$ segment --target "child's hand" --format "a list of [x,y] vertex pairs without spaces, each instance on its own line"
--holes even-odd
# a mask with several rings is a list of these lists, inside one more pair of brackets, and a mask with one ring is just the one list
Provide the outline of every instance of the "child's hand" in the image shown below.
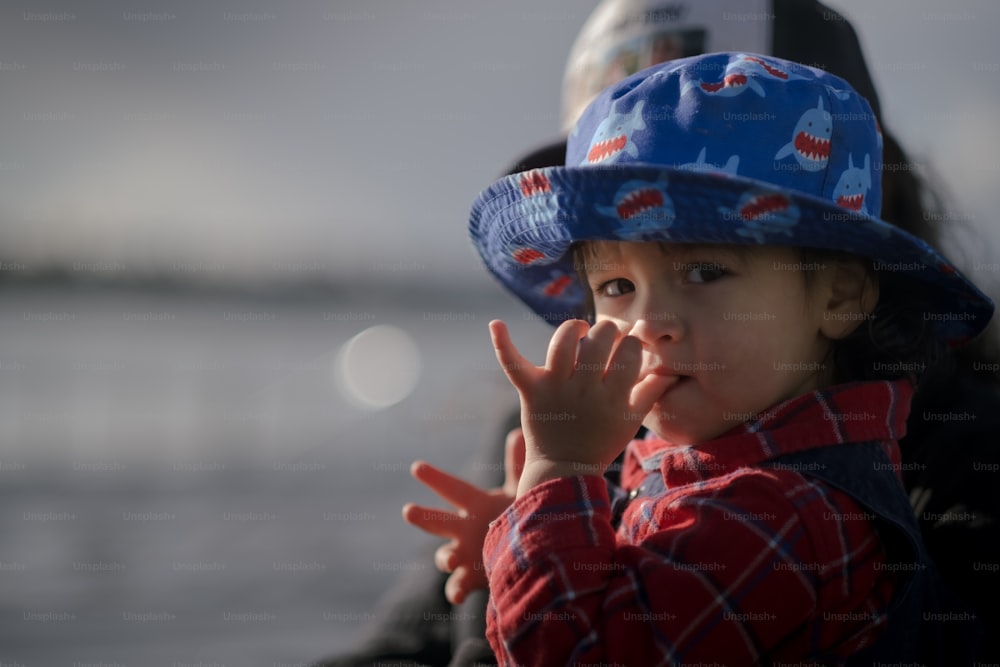
[[454,604],[460,604],[472,590],[489,587],[481,555],[489,523],[502,513],[515,499],[519,478],[524,465],[525,445],[522,430],[518,427],[508,434],[505,446],[505,482],[502,487],[490,490],[480,489],[425,462],[416,461],[411,467],[411,474],[457,508],[457,513],[411,504],[403,506],[403,516],[406,521],[429,533],[451,539],[435,552],[435,565],[442,571],[451,573],[444,588],[447,599]]
[[673,379],[652,374],[637,383],[642,359],[641,343],[632,336],[622,337],[616,325],[608,320],[592,326],[580,319],[563,322],[553,335],[544,367],[536,367],[523,357],[513,343],[505,324],[500,321],[490,322],[490,330],[497,357],[509,380],[519,392],[521,403],[521,418],[526,440],[526,466],[519,485],[519,494],[549,479],[577,474],[602,474],[635,434],[645,416]]

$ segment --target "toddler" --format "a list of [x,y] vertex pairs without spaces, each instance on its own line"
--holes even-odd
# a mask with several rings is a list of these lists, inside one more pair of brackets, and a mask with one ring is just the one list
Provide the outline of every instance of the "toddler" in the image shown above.
[[[994,305],[933,248],[876,217],[880,209],[881,138],[870,107],[846,82],[823,71],[752,53],[718,53],[675,61],[641,71],[604,91],[585,111],[567,142],[567,165],[507,176],[479,195],[469,222],[474,242],[488,269],[541,317],[558,324],[542,367],[522,357],[501,321],[489,325],[498,361],[520,396],[523,431],[508,442],[508,485],[484,492],[422,462],[413,473],[460,509],[456,514],[408,505],[403,514],[419,527],[452,540],[437,552],[437,566],[453,573],[446,590],[453,602],[489,584],[488,638],[501,664],[695,664],[903,659],[926,655],[942,643],[926,610],[939,602],[937,581],[901,483],[897,439],[903,435],[913,385],[940,345],[962,343],[985,329]],[[620,471],[611,465],[625,451]]]

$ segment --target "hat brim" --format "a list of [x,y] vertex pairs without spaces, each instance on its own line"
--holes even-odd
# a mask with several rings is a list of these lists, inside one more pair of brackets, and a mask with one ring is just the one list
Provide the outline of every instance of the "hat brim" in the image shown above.
[[506,176],[479,194],[473,205],[469,226],[473,241],[488,270],[541,317],[553,324],[585,316],[586,298],[573,265],[571,244],[589,240],[658,241],[681,243],[792,246],[842,251],[873,259],[877,271],[896,273],[921,285],[927,297],[925,319],[935,322],[939,337],[952,344],[962,343],[983,331],[993,313],[993,303],[938,252],[923,241],[889,223],[829,201],[753,179],[714,172],[702,172],[640,164],[581,167],[550,167]]

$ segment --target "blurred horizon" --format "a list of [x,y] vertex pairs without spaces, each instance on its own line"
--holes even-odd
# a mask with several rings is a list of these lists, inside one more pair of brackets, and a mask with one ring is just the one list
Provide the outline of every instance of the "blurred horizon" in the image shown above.
[[[173,283],[312,283],[369,281],[487,286],[490,282],[469,242],[465,224],[472,199],[522,153],[558,137],[561,84],[566,53],[597,0],[570,7],[552,0],[495,3],[440,0],[401,6],[388,0],[348,1],[300,0],[280,6],[266,0],[137,6],[127,0],[110,0],[93,7],[55,0],[40,8],[24,0],[0,5],[0,200],[0,278],[59,274],[102,282],[160,279]],[[1000,136],[992,130],[1000,99],[1000,47],[991,33],[1000,20],[1000,6],[983,0],[959,0],[944,7],[929,1],[888,0],[875,5],[859,0],[831,0],[827,4],[854,22],[879,95],[886,125],[900,138],[914,168],[947,196],[941,227],[962,264],[995,294],[1000,231],[991,218],[999,203],[994,184],[999,173]]]

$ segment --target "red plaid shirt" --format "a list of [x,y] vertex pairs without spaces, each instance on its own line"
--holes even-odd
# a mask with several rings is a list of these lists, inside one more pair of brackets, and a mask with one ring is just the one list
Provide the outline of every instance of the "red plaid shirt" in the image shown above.
[[849,496],[790,467],[759,465],[780,455],[829,445],[877,440],[883,444],[897,477],[901,468],[896,440],[903,435],[913,389],[904,381],[844,384],[791,399],[712,441],[691,447],[678,447],[657,439],[636,440],[627,447],[621,485],[627,490],[640,486],[651,468],[661,470],[667,491],[652,497],[640,497],[629,504],[615,530],[606,480],[597,476],[568,477],[543,483],[521,498],[490,526],[483,552],[491,590],[487,636],[501,664],[536,665],[604,664],[626,665],[710,664],[731,666],[755,664],[759,659],[795,662],[830,653],[845,657],[871,641],[882,629],[895,578],[884,566],[884,552],[868,513]]

